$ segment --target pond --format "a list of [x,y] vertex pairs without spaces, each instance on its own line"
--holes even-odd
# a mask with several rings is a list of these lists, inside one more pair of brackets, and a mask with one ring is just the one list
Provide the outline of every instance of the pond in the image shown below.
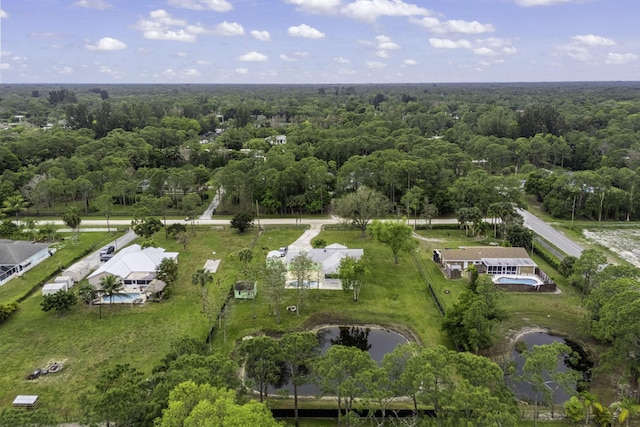
[[[565,372],[570,369],[572,369],[580,373],[580,379],[573,389],[578,391],[587,390],[591,377],[591,370],[593,365],[584,349],[574,342],[565,338],[549,334],[545,332],[531,332],[523,335],[517,340],[521,343],[518,350],[514,349],[511,354],[514,366],[514,374],[508,378],[508,384],[518,399],[525,401],[533,402],[535,398],[535,393],[531,386],[525,382],[516,380],[517,376],[522,374],[522,370],[525,362],[522,352],[525,345],[527,350],[531,350],[534,345],[544,345],[559,342],[568,345],[572,350],[573,353],[570,358],[569,355],[560,356],[561,360],[559,364],[558,372]],[[571,397],[564,390],[549,379],[549,387],[554,390],[553,395],[553,400],[554,404],[561,404]]]
[[[322,328],[317,331],[317,335],[321,354],[324,354],[332,345],[343,345],[356,347],[364,351],[368,351],[372,358],[379,364],[383,361],[384,355],[392,351],[399,345],[407,343],[408,339],[396,332],[387,329],[352,326],[331,326]],[[275,394],[284,390],[288,391],[288,394],[293,394],[293,387],[286,375],[283,375],[281,384],[277,388],[269,385],[268,394]],[[320,389],[314,384],[306,384],[298,387],[298,395],[303,396],[313,396],[320,394]]]

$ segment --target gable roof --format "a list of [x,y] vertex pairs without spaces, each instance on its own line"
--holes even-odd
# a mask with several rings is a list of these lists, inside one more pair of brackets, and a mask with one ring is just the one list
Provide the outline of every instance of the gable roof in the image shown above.
[[37,253],[49,247],[49,244],[41,243],[36,243],[28,241],[20,241],[6,240],[2,239],[0,242],[0,265],[18,265]]
[[290,264],[292,260],[303,252],[306,252],[313,262],[320,265],[323,274],[334,274],[338,272],[340,262],[342,258],[349,257],[359,260],[364,254],[363,249],[349,249],[345,246],[337,244],[333,244],[323,248],[317,248],[306,251],[294,250],[290,249],[284,258],[286,265]]
[[165,248],[159,248],[149,247],[142,249],[139,245],[135,244],[123,249],[114,255],[111,259],[101,266],[88,277],[90,279],[103,273],[106,273],[124,279],[133,274],[139,277],[140,274],[147,274],[155,276],[155,271],[157,267],[164,258],[169,258],[177,261],[179,253],[175,252],[165,252]]

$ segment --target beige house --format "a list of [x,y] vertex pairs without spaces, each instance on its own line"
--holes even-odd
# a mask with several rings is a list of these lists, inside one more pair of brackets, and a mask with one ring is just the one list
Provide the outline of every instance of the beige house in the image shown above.
[[479,273],[487,273],[493,275],[530,275],[535,274],[537,265],[529,256],[526,250],[521,247],[508,247],[479,246],[475,247],[462,247],[455,249],[434,250],[434,260],[442,266],[448,278],[458,278],[462,277],[462,272],[467,270],[472,264],[476,267]]

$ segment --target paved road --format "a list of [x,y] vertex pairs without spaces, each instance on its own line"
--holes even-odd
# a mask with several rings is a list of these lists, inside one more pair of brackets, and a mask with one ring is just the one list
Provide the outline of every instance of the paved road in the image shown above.
[[216,194],[207,208],[204,212],[200,217],[199,219],[203,220],[210,219],[219,205],[221,201],[221,198],[224,193],[224,192],[221,188]]
[[576,257],[580,257],[583,250],[581,246],[569,238],[561,232],[555,229],[548,224],[529,212],[524,210],[518,209],[518,213],[524,217],[524,225],[532,230],[544,239],[568,255]]
[[[568,255],[579,257],[583,249],[580,245],[575,242],[534,215],[527,211],[518,209],[518,212],[523,216],[525,226],[531,229],[542,238],[549,242]],[[302,219],[302,224],[307,224],[311,227],[304,239],[299,242],[300,246],[306,246],[311,239],[315,237],[314,233],[320,229],[322,225],[329,224],[336,224],[344,220],[333,216],[329,218],[315,218],[311,219],[305,218]],[[300,224],[300,220],[295,218],[271,218],[269,219],[260,219],[260,225],[296,224]],[[229,219],[199,219],[195,221],[196,225],[229,225]],[[104,227],[106,221],[100,220],[83,219],[82,224],[82,229],[94,227]],[[432,224],[458,224],[457,219],[450,218],[448,219],[433,219]],[[114,226],[131,226],[131,219],[126,220],[110,220],[110,224]],[[177,223],[188,224],[184,219],[174,219],[172,220],[167,220],[167,224],[172,224]],[[52,221],[44,221],[59,225],[64,225],[63,221],[57,220]],[[418,220],[418,223],[424,223],[426,220]]]

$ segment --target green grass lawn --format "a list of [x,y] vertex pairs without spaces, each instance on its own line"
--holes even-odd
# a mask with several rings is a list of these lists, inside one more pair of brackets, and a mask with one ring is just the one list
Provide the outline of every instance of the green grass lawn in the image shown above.
[[[79,305],[63,315],[41,312],[39,291],[23,302],[15,315],[0,326],[0,406],[8,406],[16,394],[39,394],[44,406],[72,421],[79,413],[77,397],[93,385],[98,374],[104,367],[119,363],[128,363],[148,374],[169,350],[171,342],[180,337],[191,336],[205,339],[210,324],[202,312],[202,289],[191,284],[191,275],[209,259],[220,259],[221,263],[213,283],[207,285],[208,294],[220,303],[237,280],[253,277],[264,262],[268,250],[291,244],[302,234],[303,228],[268,229],[258,236],[255,229],[242,235],[232,230],[214,231],[202,227],[192,236],[186,250],[160,232],[154,237],[161,248],[179,252],[179,280],[172,286],[170,298],[160,303],[148,303],[143,306],[104,306],[100,317],[100,308]],[[389,327],[414,336],[425,345],[450,344],[440,327],[441,317],[411,254],[401,253],[398,265],[394,264],[391,250],[368,237],[363,239],[358,231],[323,231],[319,236],[329,244],[338,243],[353,248],[362,248],[370,261],[370,271],[357,303],[349,292],[311,289],[309,298],[299,315],[282,311],[282,324],[277,324],[271,308],[259,288],[256,302],[232,300],[226,335],[218,329],[213,343],[214,348],[230,354],[239,340],[244,336],[262,332],[275,333],[307,329],[323,324],[376,324]],[[559,281],[562,295],[505,294],[505,305],[512,314],[498,334],[505,334],[508,329],[534,324],[573,334],[582,314],[579,294]],[[423,230],[422,235],[434,240],[421,242],[417,257],[426,270],[428,278],[445,309],[452,306],[467,285],[465,280],[448,281],[431,258],[434,248],[488,243],[464,237],[464,231],[450,230]],[[52,361],[65,361],[64,372],[30,381],[24,379],[27,373]],[[33,281],[57,268],[58,259],[73,259],[74,249],[64,247],[50,262],[33,269]],[[104,244],[106,233],[82,233],[79,246]],[[237,253],[241,248],[254,246],[253,259],[245,273]],[[22,291],[18,284],[8,288],[0,287],[0,302],[12,300]],[[283,306],[296,304],[296,290],[287,291]],[[541,260],[535,260],[547,272]]]
[[[199,230],[196,238],[192,237],[186,252],[172,240],[165,240],[163,231],[156,236],[159,245],[170,251],[179,251],[179,279],[172,287],[172,297],[160,303],[148,303],[143,306],[116,305],[103,307],[100,320],[100,308],[78,305],[62,315],[41,311],[42,294],[38,291],[22,303],[14,316],[0,325],[0,382],[0,406],[8,406],[17,394],[39,394],[43,406],[71,420],[76,419],[79,410],[77,397],[94,384],[97,375],[104,367],[119,363],[129,363],[149,375],[151,370],[169,350],[172,341],[182,336],[207,337],[207,322],[201,311],[201,290],[191,284],[191,274],[203,265],[206,259],[221,259],[221,286],[230,285],[229,275],[239,266],[235,254],[238,248],[250,245],[256,234],[248,233],[242,235],[231,231],[209,232]],[[25,375],[37,367],[43,367],[53,361],[65,361],[65,368],[61,373],[42,377],[35,381],[25,381]],[[83,233],[82,238],[96,235],[96,233]],[[51,268],[55,270],[58,261]]]
[[[264,296],[259,289],[255,304],[249,301],[234,301],[231,321],[227,332],[228,340],[224,343],[223,334],[217,333],[215,340],[216,345],[230,351],[233,346],[233,340],[262,331],[271,332],[307,329],[324,323],[378,324],[412,332],[423,344],[430,345],[447,342],[440,329],[440,316],[409,254],[401,254],[399,264],[394,264],[391,250],[369,238],[361,239],[359,231],[324,231],[319,236],[329,244],[336,243],[343,244],[350,248],[363,248],[365,255],[371,259],[371,270],[361,292],[358,303],[353,301],[352,294],[334,290],[310,290],[308,302],[301,311],[299,315],[283,311],[282,323],[278,325]],[[269,234],[265,233],[258,240],[256,246],[259,250],[264,246],[272,248]],[[296,291],[292,290],[288,292],[283,306],[296,304]],[[255,254],[253,263],[264,263],[266,253]],[[252,312],[256,315],[253,319]]]

